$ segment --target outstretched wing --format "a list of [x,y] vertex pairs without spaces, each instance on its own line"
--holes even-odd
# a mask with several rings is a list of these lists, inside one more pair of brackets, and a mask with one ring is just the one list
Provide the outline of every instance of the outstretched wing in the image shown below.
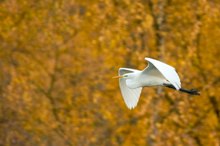
[[[119,82],[121,93],[125,103],[129,109],[130,109],[134,108],[137,104],[141,93],[142,87],[137,88],[133,89],[128,88],[126,84],[126,79],[122,78],[121,79],[120,77]],[[119,75],[122,75],[128,73],[135,72],[139,72],[139,70],[132,69],[126,68],[120,68],[119,71]]]
[[146,59],[149,63],[149,67],[155,67],[173,86],[178,90],[181,88],[181,84],[180,79],[177,73],[173,67],[169,65],[154,59],[150,58],[145,58],[145,61]]

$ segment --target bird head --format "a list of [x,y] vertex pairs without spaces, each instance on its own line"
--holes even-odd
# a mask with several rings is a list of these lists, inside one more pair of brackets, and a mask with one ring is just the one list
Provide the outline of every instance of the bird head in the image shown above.
[[133,73],[127,73],[127,74],[116,76],[112,78],[123,78],[127,79],[135,77],[135,74]]

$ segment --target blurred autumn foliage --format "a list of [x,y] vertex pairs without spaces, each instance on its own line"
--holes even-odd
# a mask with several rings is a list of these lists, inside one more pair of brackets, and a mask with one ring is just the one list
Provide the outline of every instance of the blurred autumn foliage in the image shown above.
[[[0,7],[0,146],[135,146],[220,146],[220,64],[218,58],[220,54],[220,0],[214,0],[93,0],[71,0],[67,1],[61,0],[46,0],[42,1],[30,0],[0,0]],[[159,88],[144,88],[137,107],[133,110],[128,110],[125,105],[121,96],[117,80],[110,79],[116,75],[119,67],[126,67],[144,69],[147,64],[143,57],[150,57],[162,60],[176,68],[182,80],[182,86],[188,88],[198,88],[201,92],[201,96],[192,96],[169,89]]]

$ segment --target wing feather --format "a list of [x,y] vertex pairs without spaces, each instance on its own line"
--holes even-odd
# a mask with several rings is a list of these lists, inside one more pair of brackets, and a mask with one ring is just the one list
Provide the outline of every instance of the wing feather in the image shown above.
[[145,60],[146,60],[150,63],[149,67],[152,67],[152,65],[156,67],[163,76],[178,90],[181,88],[181,84],[180,79],[177,73],[173,67],[169,65],[154,59],[150,58],[145,58]]
[[[142,87],[137,88],[133,89],[131,89],[127,86],[126,81],[126,79],[122,78],[120,78],[119,81],[120,88],[122,95],[123,98],[125,103],[129,109],[131,109],[135,107],[136,107],[137,104],[141,93]],[[139,73],[139,70],[132,69],[128,68],[120,68],[119,71],[119,75],[122,75],[126,73],[136,72],[138,71]]]

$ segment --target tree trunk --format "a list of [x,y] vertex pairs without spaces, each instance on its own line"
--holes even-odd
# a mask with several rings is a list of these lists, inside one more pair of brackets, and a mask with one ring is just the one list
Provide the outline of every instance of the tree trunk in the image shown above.
[[[151,12],[151,14],[153,18],[154,23],[153,26],[155,32],[156,38],[155,37],[157,51],[159,60],[163,60],[164,52],[164,47],[165,41],[163,33],[164,30],[165,20],[164,8],[166,4],[166,1],[162,0],[160,0],[156,3],[155,3],[151,0],[149,1],[149,5]],[[158,86],[157,93],[158,96],[154,98],[151,105],[153,110],[152,114],[151,127],[151,131],[147,137],[147,142],[149,146],[154,146],[155,144],[155,138],[156,138],[158,134],[158,130],[156,126],[157,123],[160,115],[159,116],[157,105],[159,104],[160,100],[159,96],[160,96],[162,92],[162,88]]]

